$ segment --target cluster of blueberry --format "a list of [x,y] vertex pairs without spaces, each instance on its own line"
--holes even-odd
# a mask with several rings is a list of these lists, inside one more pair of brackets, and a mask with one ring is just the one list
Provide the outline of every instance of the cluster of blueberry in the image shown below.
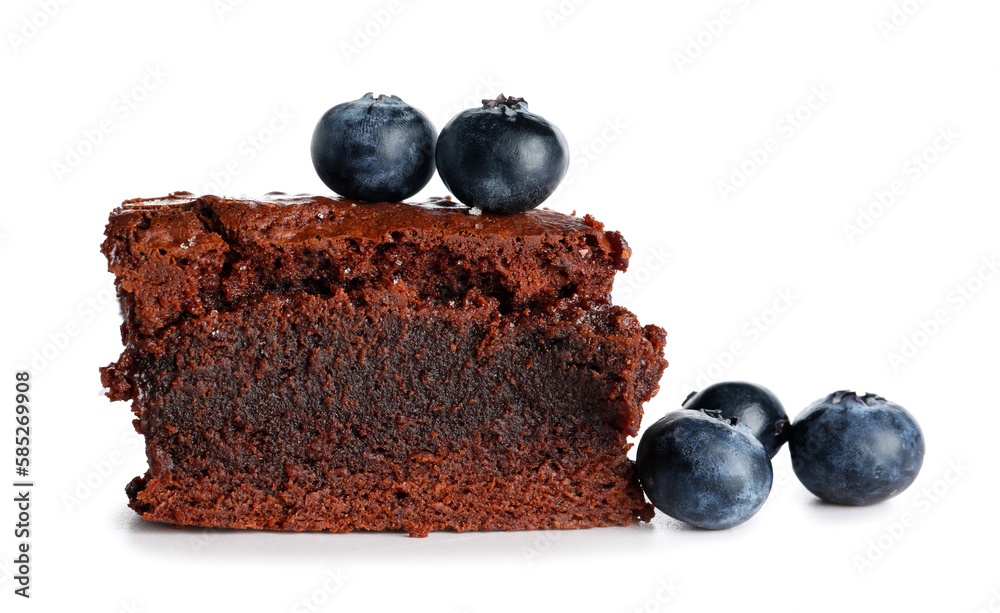
[[567,172],[569,160],[568,145],[561,132],[545,119],[528,111],[527,103],[521,98],[500,96],[494,100],[484,100],[482,107],[463,111],[450,120],[438,136],[427,115],[396,97],[367,93],[360,99],[335,105],[324,114],[314,130],[311,146],[313,164],[321,180],[333,191],[345,197],[366,202],[401,201],[417,193],[430,181],[436,167],[445,185],[457,199],[469,206],[496,213],[515,213],[531,210],[551,195]]
[[638,446],[636,464],[640,483],[651,502],[666,515],[705,529],[725,529],[745,522],[760,509],[770,492],[774,476],[770,460],[787,440],[795,474],[807,489],[826,502],[850,505],[868,505],[886,500],[906,489],[917,477],[924,455],[924,440],[918,424],[905,409],[878,396],[840,390],[812,404],[792,424],[777,397],[764,387],[742,382],[726,382],[713,385],[688,397],[681,410],[669,413],[646,430]]

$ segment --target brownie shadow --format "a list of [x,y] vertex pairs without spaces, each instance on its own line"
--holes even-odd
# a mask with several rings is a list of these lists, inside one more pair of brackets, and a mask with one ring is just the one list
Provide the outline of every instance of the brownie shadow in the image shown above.
[[414,562],[440,561],[445,562],[486,559],[534,564],[594,555],[620,557],[624,560],[644,549],[663,549],[662,540],[676,534],[690,532],[707,532],[658,514],[652,522],[630,526],[564,530],[471,532],[435,531],[425,538],[411,538],[404,532],[354,532],[346,533],[246,530],[169,525],[143,520],[126,507],[116,519],[117,527],[129,547],[150,556],[213,560],[264,560],[271,562],[314,560],[325,564],[371,562],[412,558]]

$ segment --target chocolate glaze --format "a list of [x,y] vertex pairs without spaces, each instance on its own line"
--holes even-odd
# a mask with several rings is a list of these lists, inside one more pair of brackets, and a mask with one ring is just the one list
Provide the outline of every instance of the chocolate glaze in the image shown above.
[[[207,208],[251,231],[266,228],[284,235],[317,233],[321,236],[357,236],[380,240],[393,231],[422,230],[437,233],[468,232],[475,235],[538,236],[568,231],[594,232],[595,237],[602,233],[603,225],[591,216],[577,217],[542,208],[515,215],[505,215],[482,213],[454,200],[449,196],[434,198],[418,203],[365,203],[342,198],[331,198],[306,194],[291,195],[278,191],[269,192],[260,200],[225,198],[209,195],[198,197],[189,192],[179,191],[160,198],[139,198],[126,201],[112,213],[112,218],[132,212],[145,212],[166,206],[179,210],[196,211]],[[630,253],[626,250],[619,256],[626,261]]]

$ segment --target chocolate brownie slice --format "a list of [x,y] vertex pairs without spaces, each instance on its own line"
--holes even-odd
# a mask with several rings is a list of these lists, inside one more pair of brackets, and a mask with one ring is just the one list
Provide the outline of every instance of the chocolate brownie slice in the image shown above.
[[664,332],[655,326],[642,327],[626,309],[609,304],[614,273],[625,268],[630,252],[621,237],[595,221],[543,210],[508,216],[482,214],[444,200],[424,205],[366,204],[328,198],[272,196],[260,202],[176,194],[166,199],[129,201],[112,213],[103,248],[115,277],[124,314],[122,357],[101,371],[112,400],[131,400],[138,431],[145,436],[149,471],[127,487],[131,506],[145,519],[178,524],[296,530],[406,530],[413,536],[436,530],[564,528],[627,524],[651,517],[626,452],[664,368]]

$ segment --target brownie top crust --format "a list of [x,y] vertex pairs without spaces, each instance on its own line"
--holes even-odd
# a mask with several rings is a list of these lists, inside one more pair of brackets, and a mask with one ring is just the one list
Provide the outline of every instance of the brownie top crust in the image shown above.
[[175,192],[163,198],[139,198],[126,201],[112,213],[111,219],[133,212],[156,212],[165,207],[198,211],[208,208],[225,227],[238,232],[243,236],[255,235],[256,240],[307,241],[312,238],[353,237],[381,240],[394,231],[416,230],[445,234],[466,233],[482,236],[533,237],[571,232],[596,232],[603,235],[603,225],[588,215],[581,218],[546,209],[535,209],[524,213],[508,215],[484,213],[457,202],[448,197],[431,199],[421,203],[364,203],[342,198],[331,198],[306,194],[290,195],[280,192],[270,192],[260,200],[225,198],[209,195],[198,197],[186,192]]
[[496,299],[502,311],[551,307],[572,298],[589,303],[608,304],[614,273],[626,270],[630,251],[624,239],[589,216],[577,217],[541,208],[514,215],[485,214],[443,198],[420,204],[362,203],[344,199],[272,193],[259,200],[235,199],[176,192],[165,198],[128,200],[111,213],[103,249],[116,280],[125,318],[124,333],[150,337],[187,316],[200,316],[213,311],[226,311],[269,294],[304,293],[324,295],[406,283],[427,299],[448,303],[465,299],[470,292]]

